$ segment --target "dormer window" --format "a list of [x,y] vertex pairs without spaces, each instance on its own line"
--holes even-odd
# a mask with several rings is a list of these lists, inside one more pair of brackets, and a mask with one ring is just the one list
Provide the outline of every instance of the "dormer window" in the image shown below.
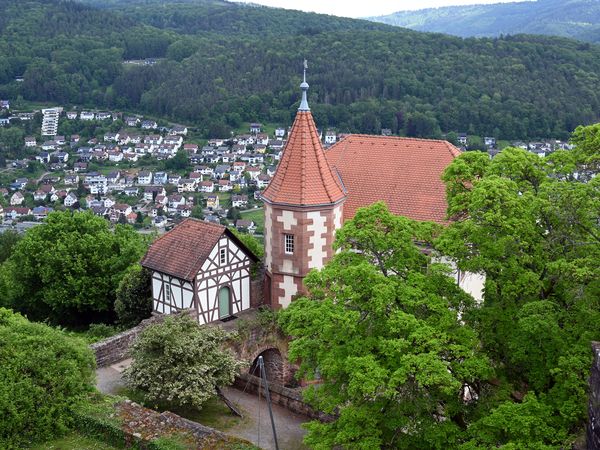
[[294,252],[294,235],[289,234],[285,234],[284,237],[284,244],[285,254],[293,254]]

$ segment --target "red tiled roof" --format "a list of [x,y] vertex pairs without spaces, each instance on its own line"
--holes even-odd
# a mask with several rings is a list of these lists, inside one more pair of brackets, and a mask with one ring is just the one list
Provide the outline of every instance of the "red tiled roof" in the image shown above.
[[445,186],[441,179],[444,170],[461,151],[446,141],[393,137],[361,135],[349,135],[325,152],[329,164],[339,172],[347,192],[347,199],[344,205],[344,220],[352,219],[358,207],[366,206],[383,199],[392,213],[423,221],[434,221],[440,223],[447,223],[446,216],[447,207]]
[[301,206],[329,204],[338,202],[345,197],[344,190],[337,174],[333,172],[325,157],[323,149],[312,115],[309,111],[298,111],[279,165],[273,179],[261,196],[269,202]]
[[149,248],[141,263],[143,267],[161,272],[185,280],[192,281],[206,259],[224,233],[231,239],[252,259],[256,261],[256,257],[224,226],[190,218],[185,220],[155,241]]

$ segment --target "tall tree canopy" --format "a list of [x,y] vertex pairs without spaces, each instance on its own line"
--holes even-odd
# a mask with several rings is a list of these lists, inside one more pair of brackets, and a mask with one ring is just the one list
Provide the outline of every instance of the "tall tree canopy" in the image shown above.
[[[454,258],[461,269],[486,274],[485,299],[482,305],[466,316],[467,322],[477,329],[485,350],[513,389],[530,393],[530,402],[538,395],[537,408],[530,408],[528,412],[555,431],[529,444],[560,445],[579,427],[586,416],[586,387],[591,358],[589,347],[591,340],[599,340],[600,334],[600,178],[591,176],[597,173],[598,164],[600,125],[578,128],[574,135],[575,150],[557,152],[544,159],[520,149],[505,149],[492,161],[483,153],[466,153],[457,158],[444,174],[448,191],[449,213],[456,221],[446,229],[436,244],[442,252]],[[512,441],[509,430],[518,428],[519,414],[503,414],[517,407],[505,402],[473,429],[473,441],[496,446]],[[498,430],[490,435],[480,434],[494,418],[502,417],[494,423]]]
[[305,280],[311,295],[295,301],[280,314],[282,328],[293,337],[290,347],[290,359],[301,359],[300,375],[310,379],[320,377],[323,383],[316,389],[309,390],[308,399],[318,408],[339,417],[332,423],[311,422],[306,442],[317,450],[338,447],[358,449],[387,448],[448,448],[456,445],[472,409],[468,400],[480,395],[481,380],[489,378],[493,372],[486,356],[480,352],[477,334],[471,327],[461,322],[460,317],[473,308],[473,299],[459,289],[453,279],[447,276],[447,267],[431,263],[430,259],[414,242],[429,242],[439,230],[436,226],[392,215],[381,202],[361,210],[336,233],[336,247],[341,250],[321,272],[312,272]]
[[1,282],[0,300],[3,304],[28,315],[31,319],[40,320],[50,319],[54,323],[64,323],[94,321],[104,318],[112,318],[115,295],[118,286],[128,267],[139,261],[148,246],[145,238],[130,227],[117,225],[112,231],[104,218],[94,216],[92,212],[85,213],[64,211],[51,213],[42,224],[27,231],[25,235],[13,248],[11,256],[0,267]]

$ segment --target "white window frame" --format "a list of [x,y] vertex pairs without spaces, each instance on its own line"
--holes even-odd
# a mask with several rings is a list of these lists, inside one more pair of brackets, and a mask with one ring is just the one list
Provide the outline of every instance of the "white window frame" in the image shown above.
[[165,283],[164,286],[164,297],[165,303],[170,304],[172,304],[172,293],[170,287],[170,283]]
[[285,254],[292,255],[294,254],[295,239],[293,234],[284,234],[284,250]]
[[219,252],[219,261],[221,265],[223,265],[227,264],[227,249],[225,248],[221,248]]

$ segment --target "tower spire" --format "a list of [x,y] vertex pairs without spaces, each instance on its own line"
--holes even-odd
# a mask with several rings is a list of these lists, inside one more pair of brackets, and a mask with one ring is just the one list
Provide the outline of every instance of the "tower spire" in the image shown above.
[[305,58],[304,62],[303,73],[303,81],[300,86],[302,90],[302,99],[298,110],[301,111],[310,111],[310,108],[308,104],[307,97],[307,92],[309,88],[309,84],[306,81],[306,71],[308,67],[307,65],[307,61]]

